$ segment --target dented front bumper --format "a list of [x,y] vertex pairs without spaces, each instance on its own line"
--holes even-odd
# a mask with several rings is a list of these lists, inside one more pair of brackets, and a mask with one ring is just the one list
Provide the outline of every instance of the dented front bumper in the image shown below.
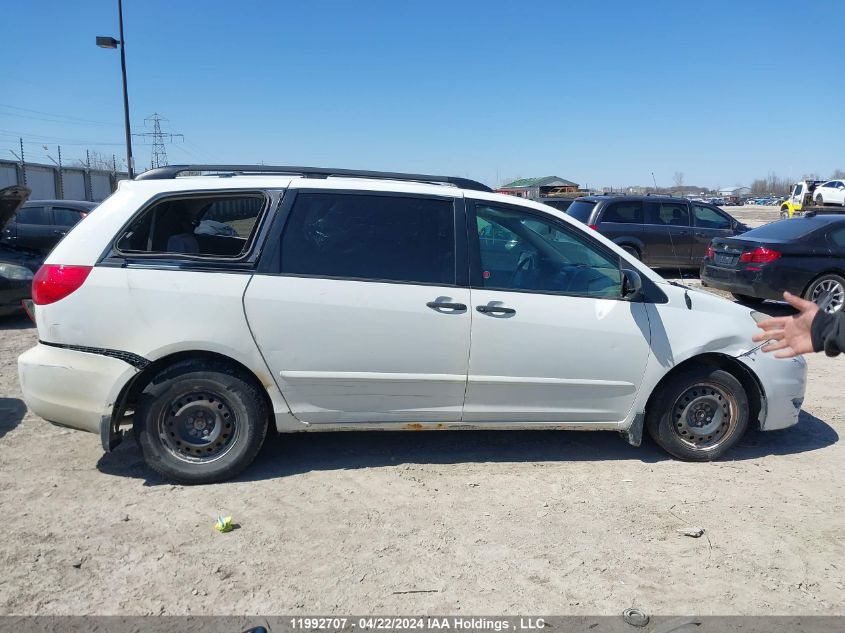
[[763,353],[758,347],[736,358],[748,367],[757,378],[763,390],[763,400],[759,420],[761,430],[775,430],[789,427],[797,423],[804,398],[806,387],[807,365],[803,357],[787,359],[778,359],[771,353]]

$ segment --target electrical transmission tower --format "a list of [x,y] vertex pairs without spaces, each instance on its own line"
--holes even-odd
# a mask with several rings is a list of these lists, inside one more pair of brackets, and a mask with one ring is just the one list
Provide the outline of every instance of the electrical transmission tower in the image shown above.
[[173,142],[174,138],[179,138],[184,141],[184,135],[180,133],[162,132],[161,127],[161,122],[169,120],[156,113],[144,119],[145,125],[152,124],[153,131],[149,132],[133,134],[133,135],[147,139],[148,138],[152,139],[151,162],[151,168],[155,168],[165,166],[169,164],[165,145],[166,142]]

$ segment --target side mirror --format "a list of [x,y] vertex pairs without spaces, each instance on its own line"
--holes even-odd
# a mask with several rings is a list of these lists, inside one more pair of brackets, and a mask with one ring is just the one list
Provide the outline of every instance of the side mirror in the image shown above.
[[638,272],[630,269],[621,269],[622,281],[622,298],[626,300],[634,302],[641,301],[643,297],[642,284],[642,280]]

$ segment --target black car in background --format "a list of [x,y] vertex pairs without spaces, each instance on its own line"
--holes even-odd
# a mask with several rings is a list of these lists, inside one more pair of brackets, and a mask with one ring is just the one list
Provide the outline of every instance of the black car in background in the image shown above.
[[698,268],[712,238],[732,236],[747,231],[748,227],[714,205],[675,197],[646,195],[642,196],[588,196],[576,199],[566,210],[567,214],[605,235],[633,256],[650,266],[660,268]]
[[0,241],[14,247],[31,250],[46,255],[71,228],[95,208],[98,203],[83,201],[59,200],[39,200],[25,203],[0,232]]
[[[35,273],[41,265],[43,258],[39,252],[23,248],[19,248],[0,241],[0,316],[11,314],[21,310],[21,301],[30,297],[32,280]],[[26,201],[31,191],[25,187],[11,186],[0,190],[0,233],[4,230],[5,225],[12,219],[19,208]]]
[[714,239],[701,267],[701,280],[703,286],[729,291],[737,298],[746,302],[761,302],[767,299],[782,299],[784,289],[817,303],[825,299],[827,311],[832,313],[841,310],[845,301],[845,215],[813,215],[777,221],[754,229],[738,237]]

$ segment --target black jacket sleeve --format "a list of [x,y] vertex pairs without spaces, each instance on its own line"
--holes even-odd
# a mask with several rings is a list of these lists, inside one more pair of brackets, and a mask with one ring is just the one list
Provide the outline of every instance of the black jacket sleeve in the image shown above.
[[845,314],[841,311],[835,314],[828,314],[822,311],[819,311],[813,321],[811,328],[811,336],[813,348],[816,352],[823,350],[828,356],[835,356],[844,351],[845,351]]

